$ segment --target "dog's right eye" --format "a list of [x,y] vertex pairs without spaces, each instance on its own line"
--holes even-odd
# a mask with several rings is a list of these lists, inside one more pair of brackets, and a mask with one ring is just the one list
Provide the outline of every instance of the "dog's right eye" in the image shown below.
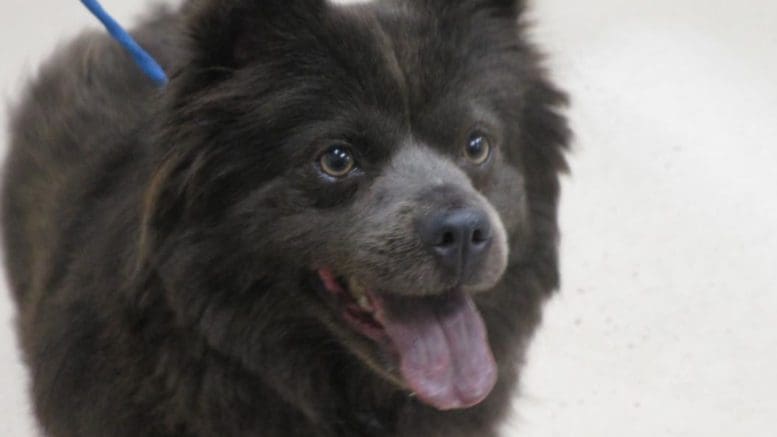
[[355,168],[355,160],[352,152],[348,146],[342,145],[333,145],[324,152],[319,159],[319,164],[322,171],[326,174],[332,177],[339,178],[346,176]]

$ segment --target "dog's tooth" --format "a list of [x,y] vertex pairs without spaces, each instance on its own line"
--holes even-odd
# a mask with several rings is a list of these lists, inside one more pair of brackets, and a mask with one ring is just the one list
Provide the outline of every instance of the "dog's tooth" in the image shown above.
[[349,282],[348,286],[353,296],[358,299],[360,296],[364,296],[366,294],[364,290],[364,287],[360,284],[358,280],[351,278]]
[[371,312],[375,311],[369,299],[366,295],[362,294],[358,299],[357,301],[359,306],[366,311]]

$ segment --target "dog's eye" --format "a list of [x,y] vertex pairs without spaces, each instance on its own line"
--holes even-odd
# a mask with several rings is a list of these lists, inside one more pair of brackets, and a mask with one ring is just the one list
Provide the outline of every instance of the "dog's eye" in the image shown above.
[[490,156],[491,152],[491,145],[490,141],[486,135],[480,132],[476,132],[471,134],[467,142],[465,149],[465,154],[468,160],[469,160],[475,164],[480,165],[486,162]]
[[323,153],[319,159],[320,166],[323,172],[330,176],[337,178],[343,177],[349,174],[355,167],[355,161],[351,150],[346,145],[333,145]]

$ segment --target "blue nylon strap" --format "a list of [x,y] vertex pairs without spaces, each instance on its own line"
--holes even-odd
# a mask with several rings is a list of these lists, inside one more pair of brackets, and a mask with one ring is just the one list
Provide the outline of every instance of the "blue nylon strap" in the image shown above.
[[161,66],[141,47],[137,43],[104,9],[100,4],[98,0],[80,0],[85,6],[97,19],[101,21],[111,36],[124,47],[127,52],[132,56],[136,63],[149,78],[153,80],[155,84],[161,87],[168,83],[168,78]]

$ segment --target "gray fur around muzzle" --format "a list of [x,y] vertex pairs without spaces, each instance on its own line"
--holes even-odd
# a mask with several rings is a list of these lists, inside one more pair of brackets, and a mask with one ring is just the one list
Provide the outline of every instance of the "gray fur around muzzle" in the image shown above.
[[468,292],[476,292],[490,289],[497,283],[506,268],[508,253],[507,236],[501,219],[489,201],[474,188],[468,176],[451,161],[425,146],[405,146],[384,169],[382,173],[354,202],[352,213],[358,218],[353,228],[344,230],[342,247],[346,252],[337,257],[344,261],[339,273],[354,278],[374,290],[403,295],[427,295],[440,294],[455,288],[461,288]]

